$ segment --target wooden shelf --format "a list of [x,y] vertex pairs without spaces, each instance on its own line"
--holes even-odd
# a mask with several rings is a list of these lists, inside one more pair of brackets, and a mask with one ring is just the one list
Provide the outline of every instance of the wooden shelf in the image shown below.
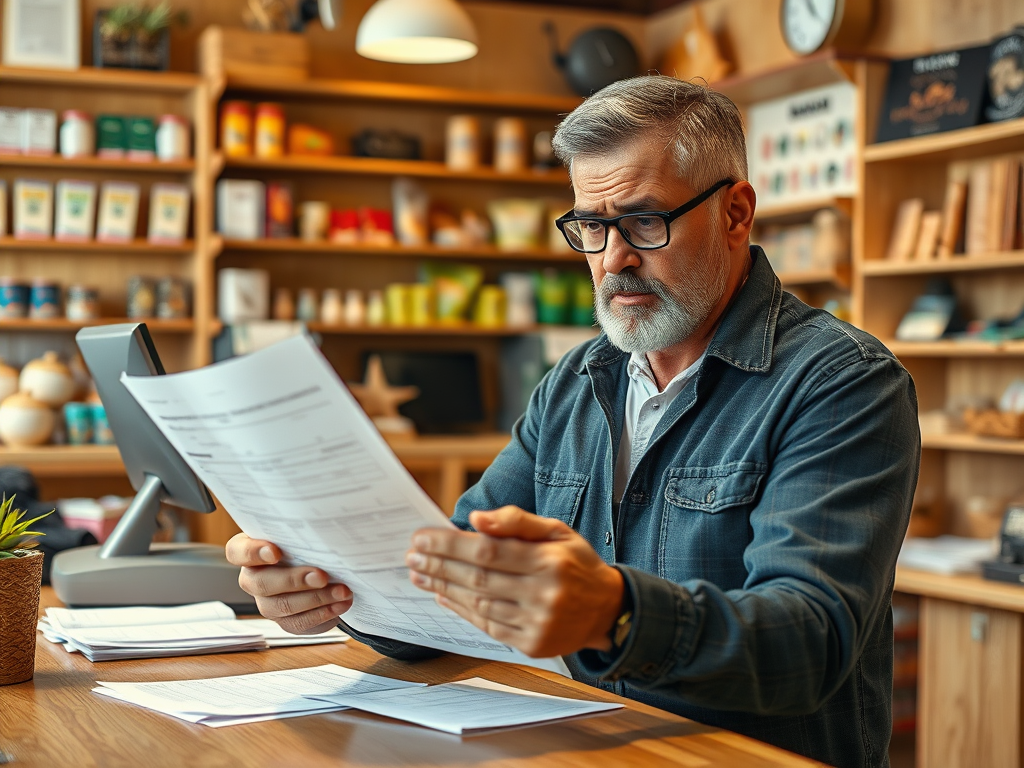
[[409,246],[397,244],[384,246],[364,244],[348,244],[325,241],[311,242],[293,238],[260,240],[234,240],[218,238],[213,247],[214,252],[275,252],[293,254],[328,255],[362,255],[398,258],[466,259],[504,261],[532,261],[545,262],[562,261],[584,264],[585,259],[574,251],[558,252],[543,249],[520,251],[505,251],[489,245],[460,248],[433,246]]
[[400,326],[388,325],[376,326],[364,325],[360,326],[330,325],[318,322],[308,322],[307,327],[310,331],[328,335],[371,336],[426,336],[457,337],[464,336],[487,337],[509,337],[538,332],[549,326],[509,326],[491,327],[475,325],[468,322],[456,324],[437,324],[426,326]]
[[195,322],[192,318],[170,320],[150,318],[125,318],[106,317],[90,320],[73,320],[65,318],[41,319],[0,319],[0,331],[76,331],[85,327],[126,323],[145,322],[150,331],[158,333],[192,333],[195,328]]
[[954,358],[975,357],[990,357],[1011,356],[1024,357],[1024,341],[1011,341],[989,342],[977,340],[943,340],[932,342],[909,342],[892,339],[883,341],[886,347],[898,357],[950,357]]
[[830,196],[812,200],[797,202],[788,204],[770,205],[755,210],[755,225],[760,226],[771,224],[784,224],[804,222],[810,221],[818,211],[831,208],[841,212],[848,217],[852,217],[853,203],[853,197],[842,197]]
[[266,80],[232,77],[218,87],[234,92],[273,96],[285,100],[316,100],[318,104],[328,100],[367,101],[406,105],[414,104],[443,107],[463,107],[523,112],[560,113],[569,112],[581,103],[580,97],[565,97],[518,93],[471,90],[443,87],[375,81],[316,79],[294,82],[270,82]]
[[811,270],[796,272],[778,272],[777,276],[784,286],[799,286],[803,287],[820,286],[833,286],[845,290],[849,290],[849,268],[833,270]]
[[58,170],[115,171],[119,173],[189,173],[195,171],[195,161],[191,159],[176,161],[137,161],[120,158],[109,158],[90,156],[86,157],[66,158],[59,155],[47,156],[14,155],[0,154],[0,167],[8,166],[13,167],[54,169]]
[[103,242],[94,240],[81,242],[50,239],[46,240],[23,240],[10,237],[0,237],[0,251],[76,252],[89,252],[128,253],[191,254],[195,249],[195,241],[188,240],[179,245],[153,244],[142,238],[127,242]]
[[932,597],[998,609],[1024,613],[1024,589],[1017,585],[984,579],[977,575],[945,575],[897,566],[896,570],[894,590],[901,593]]
[[1024,251],[1009,251],[969,256],[959,255],[946,259],[927,261],[890,261],[882,259],[868,259],[863,262],[861,269],[865,276],[890,276],[932,274],[955,273],[1024,267]]
[[118,450],[116,446],[97,445],[77,446],[42,446],[19,448],[0,445],[0,465],[18,465],[24,467],[39,477],[82,476],[116,476],[125,474],[125,469]]
[[[793,94],[805,90],[839,82],[854,82],[854,58],[833,49],[829,49],[804,57],[795,59],[790,63],[752,74],[726,77],[711,84],[711,88],[724,94],[739,104],[749,104],[773,99]],[[858,58],[864,58],[862,54],[857,54]]]
[[864,162],[869,163],[906,160],[910,161],[941,162],[979,158],[1020,149],[1024,138],[1024,118],[986,124],[963,129],[869,145],[864,149]]
[[564,170],[536,172],[500,173],[489,167],[483,167],[470,171],[453,171],[443,163],[428,161],[414,161],[343,156],[320,157],[290,156],[272,159],[251,157],[243,158],[228,158],[218,154],[214,161],[214,168],[221,167],[265,171],[299,173],[360,175],[373,176],[409,176],[425,178],[564,186],[569,193],[569,178]]
[[2,66],[0,70],[0,83],[16,83],[123,91],[129,90],[186,95],[203,82],[201,77],[193,74],[172,72],[148,72],[136,70],[83,67],[75,70],[39,69]]
[[1024,456],[1024,440],[1020,440],[978,436],[964,433],[965,434],[942,434],[922,435],[922,447],[928,449]]

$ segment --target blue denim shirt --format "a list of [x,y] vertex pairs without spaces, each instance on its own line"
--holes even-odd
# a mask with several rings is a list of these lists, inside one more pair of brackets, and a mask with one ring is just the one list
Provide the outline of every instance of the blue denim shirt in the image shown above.
[[[508,446],[458,504],[453,521],[466,528],[469,511],[511,504],[568,523],[623,574],[634,605],[633,630],[616,656],[585,650],[566,659],[574,678],[704,723],[732,730],[838,766],[885,766],[891,727],[893,639],[890,603],[896,557],[907,526],[921,456],[916,397],[910,375],[876,339],[784,293],[762,250],[754,246],[750,276],[715,333],[699,371],[669,406],[628,483],[616,516],[612,506],[613,469],[622,428],[629,357],[602,336],[569,352],[539,385]],[[386,642],[382,650],[403,653]]]

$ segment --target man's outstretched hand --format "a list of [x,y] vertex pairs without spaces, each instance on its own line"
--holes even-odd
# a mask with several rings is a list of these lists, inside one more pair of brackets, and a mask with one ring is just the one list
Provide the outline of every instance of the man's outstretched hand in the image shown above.
[[540,517],[511,505],[490,512],[474,511],[468,519],[477,532],[430,528],[417,531],[406,559],[413,585],[436,594],[437,602],[449,608],[497,640],[534,657],[565,655],[587,648],[610,650],[609,633],[621,609],[625,585],[621,573],[604,562],[585,539],[560,520]]

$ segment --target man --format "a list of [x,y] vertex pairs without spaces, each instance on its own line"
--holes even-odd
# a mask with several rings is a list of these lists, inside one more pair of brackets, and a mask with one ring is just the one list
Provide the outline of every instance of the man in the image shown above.
[[[836,766],[886,765],[891,721],[892,627],[890,605],[895,559],[906,528],[920,455],[915,393],[908,373],[878,341],[783,292],[761,249],[748,245],[756,198],[748,181],[741,118],[733,102],[707,89],[666,77],[651,76],[615,83],[588,99],[560,124],[555,149],[570,169],[576,208],[557,222],[572,247],[584,253],[592,272],[601,337],[569,352],[538,386],[509,446],[458,504],[454,519],[462,531],[423,530],[414,535],[407,562],[412,582],[490,635],[533,656],[563,655],[577,679],[700,721],[752,736]],[[244,567],[239,581],[265,614],[293,632],[318,632],[335,625],[350,603],[350,592],[317,569],[276,567],[280,554],[273,544],[237,537],[228,544],[228,559]],[[383,653],[409,659],[433,653],[378,638],[363,638]]]

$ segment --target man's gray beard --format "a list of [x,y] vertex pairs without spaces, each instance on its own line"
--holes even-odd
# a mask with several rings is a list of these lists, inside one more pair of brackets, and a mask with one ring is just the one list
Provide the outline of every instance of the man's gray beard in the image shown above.
[[[667,348],[688,338],[703,324],[725,291],[728,273],[724,259],[716,264],[711,261],[703,275],[692,275],[690,280],[673,291],[663,282],[654,278],[639,276],[631,272],[604,275],[595,295],[595,315],[599,324],[614,345],[625,352],[643,354]],[[618,292],[649,293],[658,296],[659,301],[656,307],[638,306],[619,306],[616,313],[611,307],[611,297]]]

